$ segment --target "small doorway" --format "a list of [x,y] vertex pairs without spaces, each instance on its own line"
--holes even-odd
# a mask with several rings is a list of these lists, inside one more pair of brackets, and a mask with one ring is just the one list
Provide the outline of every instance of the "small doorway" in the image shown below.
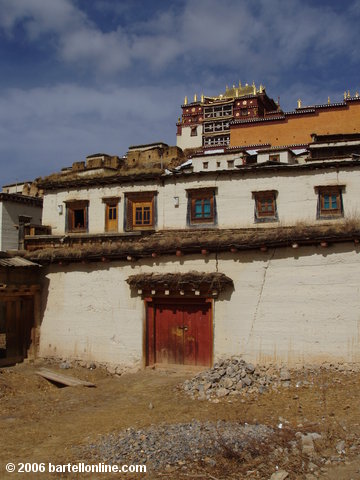
[[146,365],[163,364],[173,364],[193,366],[211,366],[212,356],[212,334],[211,301],[204,300],[162,299],[154,299],[147,303],[146,328]]
[[31,331],[34,324],[34,302],[33,297],[27,296],[21,297],[15,296],[5,299],[0,299],[0,366],[10,365],[22,361],[27,355],[31,342]]

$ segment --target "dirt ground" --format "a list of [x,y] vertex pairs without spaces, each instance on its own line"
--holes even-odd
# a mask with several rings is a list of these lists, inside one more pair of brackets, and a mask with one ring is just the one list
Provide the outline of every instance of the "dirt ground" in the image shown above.
[[[0,370],[0,428],[1,434],[0,479],[101,478],[192,479],[232,480],[247,478],[269,479],[274,472],[282,469],[288,472],[288,479],[321,479],[340,480],[360,479],[360,372],[334,369],[304,370],[292,374],[291,386],[275,392],[228,398],[218,403],[194,400],[175,386],[193,375],[182,371],[147,370],[119,377],[110,375],[99,369],[91,370],[79,367],[63,370],[55,365],[25,363]],[[61,464],[92,461],[80,455],[83,447],[104,435],[131,427],[142,428],[152,425],[190,422],[193,418],[202,421],[227,420],[251,424],[260,423],[275,428],[276,433],[267,448],[253,446],[243,455],[236,455],[224,446],[223,452],[210,464],[200,461],[155,472],[148,470],[147,474],[128,475],[122,474],[92,474],[6,473],[5,466],[9,461],[16,465],[20,462]],[[57,371],[96,383],[96,388],[76,387],[59,388],[35,373],[41,365]],[[311,459],[299,449],[295,455],[288,448],[288,440],[296,440],[295,433],[299,432],[319,432],[323,436],[316,444],[316,451]],[[341,440],[345,441],[345,453],[337,453],[335,446]],[[305,384],[296,387],[297,380],[306,380]],[[313,474],[309,465],[310,459],[313,464]],[[281,421],[283,428],[277,428]]]

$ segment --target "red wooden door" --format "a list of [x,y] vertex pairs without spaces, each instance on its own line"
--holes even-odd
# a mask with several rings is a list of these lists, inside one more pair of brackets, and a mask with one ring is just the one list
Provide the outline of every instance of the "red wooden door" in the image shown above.
[[209,366],[211,364],[212,342],[212,337],[211,314],[210,304],[205,302],[181,302],[175,301],[171,302],[167,299],[166,303],[158,301],[148,305],[147,320],[147,364],[160,363]]
[[184,341],[184,365],[210,365],[211,355],[211,347],[212,341],[210,315],[210,305],[205,303],[201,305],[189,305],[183,311]]
[[182,322],[182,316],[181,311],[176,308],[176,306],[166,305],[160,305],[156,308],[155,321],[156,328],[155,333],[155,351],[156,363],[162,363],[179,364],[183,363],[183,329],[181,328]]

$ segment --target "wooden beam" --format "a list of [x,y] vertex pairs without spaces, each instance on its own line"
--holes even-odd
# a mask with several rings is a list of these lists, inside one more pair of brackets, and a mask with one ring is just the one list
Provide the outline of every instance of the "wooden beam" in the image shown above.
[[39,375],[48,380],[68,386],[77,386],[96,387],[93,383],[81,380],[71,376],[61,374],[45,368],[42,368],[36,372]]

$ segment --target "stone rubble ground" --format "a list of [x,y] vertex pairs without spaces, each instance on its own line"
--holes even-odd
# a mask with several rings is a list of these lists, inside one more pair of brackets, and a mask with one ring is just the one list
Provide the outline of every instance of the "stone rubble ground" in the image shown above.
[[255,366],[251,363],[248,363],[240,357],[232,357],[232,358],[219,361],[209,370],[200,373],[190,380],[186,380],[182,386],[185,392],[194,398],[201,400],[208,400],[217,403],[220,398],[236,395],[240,395],[256,393],[264,393],[270,389],[276,389],[281,386],[286,387],[290,386],[291,378],[291,374],[287,368],[278,369],[273,366]]
[[99,443],[91,444],[87,449],[93,457],[108,463],[121,464],[135,463],[148,465],[155,469],[185,465],[187,461],[202,460],[213,467],[216,463],[211,457],[221,453],[224,445],[235,453],[240,452],[245,449],[249,442],[255,441],[260,444],[267,441],[273,430],[263,425],[247,425],[231,422],[219,421],[215,423],[211,422],[201,422],[194,420],[190,423],[156,426],[152,426],[146,429],[138,430],[131,428],[102,438]]
[[[314,480],[335,466],[346,463],[360,452],[360,440],[344,427],[336,436],[327,438],[322,430],[322,436],[313,430],[306,430],[299,422],[292,431],[286,418],[278,417],[278,421],[274,422],[273,429],[264,425],[252,425],[229,422],[201,422],[195,419],[190,423],[171,425],[158,424],[139,430],[132,428],[101,437],[99,441],[80,448],[94,460],[118,464],[143,463],[155,470],[169,472],[186,469],[188,464],[198,460],[210,468],[220,468],[225,446],[235,453],[247,451],[253,441],[270,445],[270,451],[264,452],[265,467],[258,470],[259,475],[268,467],[273,468],[272,472],[267,470],[268,477],[272,480],[282,480],[286,478],[293,478],[294,466],[299,458],[302,463],[299,467],[305,480]],[[359,371],[359,365],[350,363],[336,364],[327,364],[311,367],[302,367],[299,376],[299,369],[280,368],[273,365],[267,366],[255,366],[238,356],[217,362],[212,369],[200,373],[177,387],[194,399],[200,399],[212,402],[230,402],[234,395],[244,397],[248,395],[250,399],[257,399],[259,394],[288,387],[302,387],[311,388],[316,385],[316,378],[324,369],[331,373],[336,371],[346,376]],[[107,369],[107,374],[121,376],[120,368],[114,367],[112,372],[103,365],[92,362],[69,361],[50,360],[61,369],[68,369],[80,367],[90,370]],[[277,437],[282,428],[291,431],[292,439],[286,443],[278,444]],[[332,383],[343,383],[339,376],[324,384],[322,388],[331,388]],[[351,409],[351,400],[342,409]],[[149,410],[156,408],[152,401],[148,405]],[[294,394],[293,399],[300,398]]]

